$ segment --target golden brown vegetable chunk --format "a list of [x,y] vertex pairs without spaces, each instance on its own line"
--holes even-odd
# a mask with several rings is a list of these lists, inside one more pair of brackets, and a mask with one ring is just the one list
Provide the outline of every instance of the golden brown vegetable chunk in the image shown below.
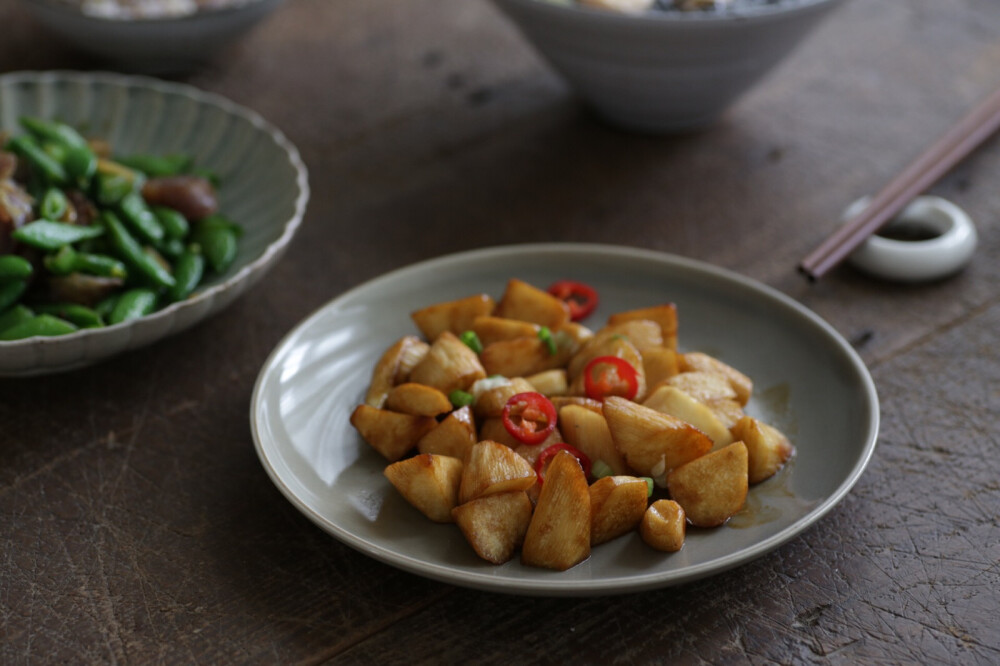
[[591,535],[591,545],[597,545],[616,538],[634,530],[640,523],[647,508],[648,487],[646,480],[630,476],[608,476],[597,480],[589,488],[592,518]]
[[684,510],[676,501],[661,499],[651,504],[642,518],[640,526],[640,533],[643,541],[655,549],[667,552],[677,552],[683,547],[686,531],[686,522]]
[[536,337],[541,327],[537,324],[529,322],[506,318],[491,316],[481,316],[472,321],[471,330],[476,333],[481,343],[485,346],[499,341],[525,337]]
[[619,324],[627,321],[641,319],[650,320],[659,324],[665,347],[676,350],[678,326],[677,310],[675,304],[670,303],[661,305],[620,312],[609,316],[608,324]]
[[746,444],[749,460],[749,483],[754,484],[765,480],[777,472],[792,455],[794,450],[790,441],[776,428],[749,416],[745,416],[732,428],[733,436],[741,440]]
[[437,421],[432,417],[406,414],[380,409],[364,404],[358,406],[351,415],[350,422],[359,432],[364,440],[391,462],[398,460],[407,454],[419,440],[437,425]]
[[565,366],[576,347],[566,344],[558,344],[559,337],[553,337],[556,347],[556,353],[552,353],[547,343],[536,336],[528,338],[524,337],[494,342],[485,346],[480,356],[481,361],[488,375],[502,375],[508,377],[523,377],[548,370]]
[[731,429],[745,414],[741,405],[734,399],[719,399],[705,402],[704,404],[711,409],[716,416],[725,426]]
[[654,387],[680,372],[676,352],[672,349],[662,347],[642,351],[642,361],[647,383],[650,387]]
[[534,390],[548,397],[565,394],[568,389],[568,383],[566,371],[560,368],[545,371],[531,375],[525,378],[534,388]]
[[717,374],[698,371],[683,372],[668,379],[665,383],[682,390],[698,401],[704,403],[727,399],[736,399],[736,393],[726,378]]
[[678,418],[696,427],[712,439],[716,449],[734,442],[734,438],[727,427],[723,424],[710,408],[699,402],[683,391],[673,386],[663,385],[656,389],[642,404],[655,410]]
[[383,407],[389,391],[399,382],[398,378],[404,359],[410,358],[416,352],[422,355],[429,349],[428,345],[415,336],[404,336],[385,351],[377,362],[372,374],[372,378],[365,399],[365,403],[373,407],[379,408]]
[[473,321],[478,317],[491,314],[495,305],[494,300],[486,294],[480,294],[456,300],[439,303],[426,307],[411,313],[411,318],[426,338],[433,343],[442,332],[449,331],[456,335],[472,329]]
[[466,406],[452,412],[442,421],[419,440],[417,444],[417,450],[421,453],[427,453],[451,456],[464,461],[472,447],[478,440],[475,424],[471,408]]
[[689,522],[693,525],[701,527],[713,527],[723,524],[733,515],[742,509],[745,502],[748,488],[748,461],[747,448],[741,440],[717,451],[710,453],[674,469],[667,476],[667,487],[672,498],[682,507]]
[[600,342],[614,336],[624,336],[641,352],[653,349],[664,348],[664,342],[660,326],[656,322],[646,319],[631,319],[607,325],[595,333],[591,342]]
[[507,446],[493,441],[485,440],[475,444],[470,451],[462,476],[459,494],[461,504],[482,496],[515,490],[526,491],[537,482],[537,476],[532,466],[524,459]]
[[590,554],[591,509],[587,482],[583,471],[575,457],[566,451],[560,451],[554,457],[549,467],[530,523],[524,541],[521,560],[523,564],[558,570],[566,570],[588,558]]
[[437,388],[447,395],[457,389],[466,390],[477,380],[485,377],[486,373],[476,354],[455,335],[449,331],[443,331],[431,346],[426,356],[412,371],[410,377],[411,381]]
[[745,406],[752,394],[753,388],[753,382],[748,376],[716,358],[700,352],[690,352],[679,355],[679,364],[681,372],[688,372],[699,371],[718,374],[726,378],[736,394],[736,398],[741,405]]
[[581,405],[567,405],[559,410],[560,429],[566,442],[582,452],[594,463],[602,460],[617,475],[629,474],[629,469],[622,455],[616,447],[606,420],[602,413],[593,411]]
[[394,384],[399,384],[409,381],[409,376],[412,371],[425,357],[429,351],[430,346],[427,342],[417,339],[415,343],[405,345],[400,354],[397,368],[394,380]]
[[457,504],[458,490],[463,468],[462,461],[452,457],[428,454],[422,454],[391,464],[385,468],[384,474],[408,502],[433,521],[444,523],[453,522],[452,510]]
[[569,308],[564,302],[543,290],[518,279],[510,279],[507,284],[505,291],[495,311],[495,316],[529,322],[544,326],[554,331],[569,322]]
[[[474,412],[478,418],[486,418],[499,417],[502,413],[504,407],[510,398],[518,393],[533,392],[535,388],[525,379],[517,376],[510,379],[488,379],[473,385],[472,390],[475,397]],[[481,391],[477,390],[479,386],[488,382],[494,386]]]
[[435,416],[449,412],[454,408],[445,394],[439,390],[426,385],[409,382],[394,386],[388,393],[384,407],[389,410],[410,414],[429,416]]
[[712,440],[693,426],[681,420],[619,397],[613,396],[604,400],[603,412],[617,449],[621,452],[630,468],[639,475],[652,477],[662,486],[665,472],[706,454],[713,446]]
[[533,507],[525,492],[521,491],[513,491],[481,497],[463,504],[453,509],[452,514],[456,523],[471,546],[479,557],[494,564],[501,564],[511,559],[518,546],[522,543],[530,521]]
[[496,417],[488,417],[481,420],[479,432],[479,441],[488,440],[497,442],[514,449],[522,443],[511,435],[503,424],[501,417]]

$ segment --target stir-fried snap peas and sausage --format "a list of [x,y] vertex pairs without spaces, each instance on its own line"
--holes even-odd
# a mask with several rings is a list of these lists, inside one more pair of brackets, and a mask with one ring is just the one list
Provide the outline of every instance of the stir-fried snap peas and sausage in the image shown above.
[[190,297],[208,275],[226,272],[236,256],[241,227],[219,214],[214,175],[197,169],[190,155],[114,155],[104,142],[88,139],[68,124],[25,116],[19,120],[24,133],[0,139],[0,340],[57,335],[129,321]]

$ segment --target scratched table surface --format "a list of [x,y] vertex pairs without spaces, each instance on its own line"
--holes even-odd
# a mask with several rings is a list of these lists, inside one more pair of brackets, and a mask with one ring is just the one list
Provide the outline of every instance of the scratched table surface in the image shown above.
[[[652,663],[995,663],[1000,660],[1000,429],[1000,261],[1000,142],[990,142],[932,189],[966,208],[979,226],[981,243],[967,271],[921,287],[879,282],[844,266],[813,286],[796,274],[795,264],[833,230],[843,207],[889,178],[1000,81],[1000,9],[993,0],[853,0],[841,6],[785,63],[708,130],[670,138],[623,133],[595,119],[486,0],[289,0],[265,23],[205,67],[176,78],[253,108],[288,133],[310,169],[313,196],[301,232],[272,274],[225,311],[181,335],[90,368],[56,376],[0,381],[0,663]],[[470,248],[529,241],[603,242],[663,250],[732,269],[776,288],[816,311],[852,342],[872,372],[881,399],[882,425],[874,460],[851,493],[826,517],[786,545],[737,569],[681,586],[621,596],[570,599],[509,596],[454,587],[396,570],[343,545],[305,519],[271,484],[254,451],[247,414],[255,378],[275,344],[301,319],[343,291],[401,265]],[[0,71],[103,68],[54,39],[11,0],[0,0]]]

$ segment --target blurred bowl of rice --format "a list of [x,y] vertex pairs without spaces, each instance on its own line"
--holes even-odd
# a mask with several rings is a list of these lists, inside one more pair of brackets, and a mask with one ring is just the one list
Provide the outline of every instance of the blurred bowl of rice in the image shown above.
[[23,0],[24,4],[38,22],[60,38],[124,71],[151,73],[183,72],[204,63],[247,32],[275,10],[283,0]]

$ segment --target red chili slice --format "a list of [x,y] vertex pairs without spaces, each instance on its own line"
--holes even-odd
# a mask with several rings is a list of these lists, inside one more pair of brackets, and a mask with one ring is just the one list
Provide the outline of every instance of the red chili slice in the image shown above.
[[612,395],[624,397],[630,400],[634,399],[638,391],[638,372],[632,365],[623,359],[615,356],[601,356],[595,358],[588,363],[584,370],[584,385],[587,396],[595,400],[601,400]]
[[574,447],[565,443],[556,443],[543,450],[538,457],[535,464],[535,470],[540,484],[544,481],[544,471],[547,465],[554,456],[560,451],[567,451],[576,457],[584,471],[585,476],[589,478],[591,474],[591,462],[588,456]]
[[518,393],[509,398],[503,409],[502,416],[502,422],[508,432],[520,442],[528,444],[538,444],[544,441],[555,428],[557,420],[557,412],[552,402],[541,393],[533,392]]
[[556,282],[549,287],[547,292],[568,304],[570,311],[571,321],[579,321],[590,315],[596,308],[598,304],[598,294],[594,288],[584,283],[570,280],[564,280]]

